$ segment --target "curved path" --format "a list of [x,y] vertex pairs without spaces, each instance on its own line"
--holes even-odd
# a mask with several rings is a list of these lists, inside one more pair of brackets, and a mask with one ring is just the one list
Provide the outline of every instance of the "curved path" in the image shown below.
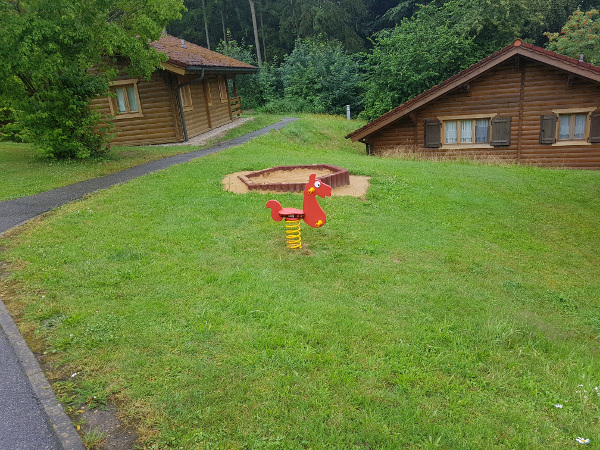
[[[0,299],[0,449],[6,450],[83,449],[80,438],[55,396],[38,363]],[[0,237],[8,230],[22,224],[43,213],[96,191],[178,164],[248,142],[252,138],[263,135],[272,130],[279,129],[298,119],[284,118],[277,123],[240,137],[229,140],[209,148],[169,157],[137,166],[98,178],[88,180],[26,197],[0,202]]]

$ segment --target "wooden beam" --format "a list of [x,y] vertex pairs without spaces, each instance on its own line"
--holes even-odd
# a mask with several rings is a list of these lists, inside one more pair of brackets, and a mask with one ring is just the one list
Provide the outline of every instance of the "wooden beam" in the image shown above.
[[177,73],[175,74],[181,75],[185,75],[186,73],[186,69],[167,62],[160,63],[164,69],[170,72]]
[[519,104],[519,116],[517,148],[517,162],[519,162],[521,158],[522,142],[522,132],[524,116],[524,106],[525,84],[526,69],[525,67],[524,60],[520,65],[520,81]]

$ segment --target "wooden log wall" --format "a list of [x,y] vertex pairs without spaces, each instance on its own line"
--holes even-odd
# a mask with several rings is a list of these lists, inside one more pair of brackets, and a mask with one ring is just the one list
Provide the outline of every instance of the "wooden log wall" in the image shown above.
[[[600,108],[600,85],[580,78],[570,79],[568,74],[553,67],[523,58],[515,57],[488,71],[465,85],[457,88],[364,139],[375,154],[391,149],[410,152],[417,152],[436,157],[487,157],[510,160],[520,163],[547,166],[600,169],[600,144],[577,146],[553,146],[539,143],[540,115],[551,114],[553,110],[573,108]],[[510,146],[487,148],[468,148],[447,150],[424,147],[424,120],[440,116],[470,115],[491,114],[511,117],[511,142]]]
[[[112,120],[115,127],[112,131],[116,134],[111,143],[118,145],[145,145],[182,142],[184,138],[177,97],[177,84],[197,79],[199,75],[180,76],[164,71],[157,71],[148,82],[140,77],[137,84],[143,116],[116,119]],[[231,103],[229,98],[222,102],[219,87],[219,82],[216,75],[209,75],[203,80],[189,85],[192,99],[192,108],[184,112],[187,134],[191,138],[232,121]],[[92,100],[92,108],[98,108],[103,116],[107,117],[111,116],[110,101],[108,97],[103,97]],[[119,80],[129,79],[127,75],[120,75]]]
[[[191,138],[208,131],[212,128],[208,114],[207,104],[207,100],[204,93],[204,88],[205,80],[190,84],[190,92],[192,99],[192,109],[184,112],[188,138]],[[199,77],[199,75],[191,76],[179,77],[179,82],[181,83],[193,80]]]
[[[144,116],[112,120],[115,126],[113,132],[117,134],[111,143],[118,145],[143,145],[178,142],[182,140],[180,125],[177,121],[178,114],[172,91],[169,87],[169,81],[157,71],[148,82],[139,77],[138,82],[139,101]],[[110,116],[111,111],[108,97],[96,98],[92,103],[92,107],[98,107],[103,115]],[[118,79],[128,79],[128,75],[122,75]]]
[[212,128],[215,128],[226,124],[232,122],[230,102],[228,98],[222,101],[220,95],[219,83],[216,76],[207,77],[207,89],[210,89],[212,101],[212,106],[209,107],[209,111],[211,120]]

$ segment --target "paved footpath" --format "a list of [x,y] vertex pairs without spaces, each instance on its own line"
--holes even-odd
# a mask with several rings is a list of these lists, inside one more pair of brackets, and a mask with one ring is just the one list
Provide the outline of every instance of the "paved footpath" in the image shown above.
[[[0,450],[70,450],[84,450],[78,434],[55,396],[38,363],[0,299]],[[210,148],[173,156],[144,164],[112,174],[22,198],[0,202],[0,238],[5,231],[20,225],[45,212],[100,189],[104,189],[162,169],[248,142],[252,138],[265,134],[272,130],[279,129],[298,119],[295,118],[283,118],[280,122],[240,137],[229,140]]]

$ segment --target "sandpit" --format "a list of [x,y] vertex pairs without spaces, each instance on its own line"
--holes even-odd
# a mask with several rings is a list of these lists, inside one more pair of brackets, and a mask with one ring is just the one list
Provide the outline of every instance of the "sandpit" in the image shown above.
[[[332,174],[332,169],[325,167],[318,168],[317,170],[303,166],[296,166],[293,168],[286,166],[289,169],[276,171],[271,170],[257,171],[245,171],[233,173],[226,176],[222,182],[224,189],[235,193],[242,194],[251,192],[247,185],[241,180],[249,174],[253,174],[251,178],[252,182],[259,184],[271,184],[269,185],[303,183],[302,187],[308,180],[310,173],[316,173],[318,178],[325,177]],[[370,177],[362,176],[356,176],[349,174],[349,184],[332,187],[332,195],[364,197],[369,186],[369,181]],[[277,185],[277,189],[263,189],[253,192],[272,193],[282,193],[282,187]]]

